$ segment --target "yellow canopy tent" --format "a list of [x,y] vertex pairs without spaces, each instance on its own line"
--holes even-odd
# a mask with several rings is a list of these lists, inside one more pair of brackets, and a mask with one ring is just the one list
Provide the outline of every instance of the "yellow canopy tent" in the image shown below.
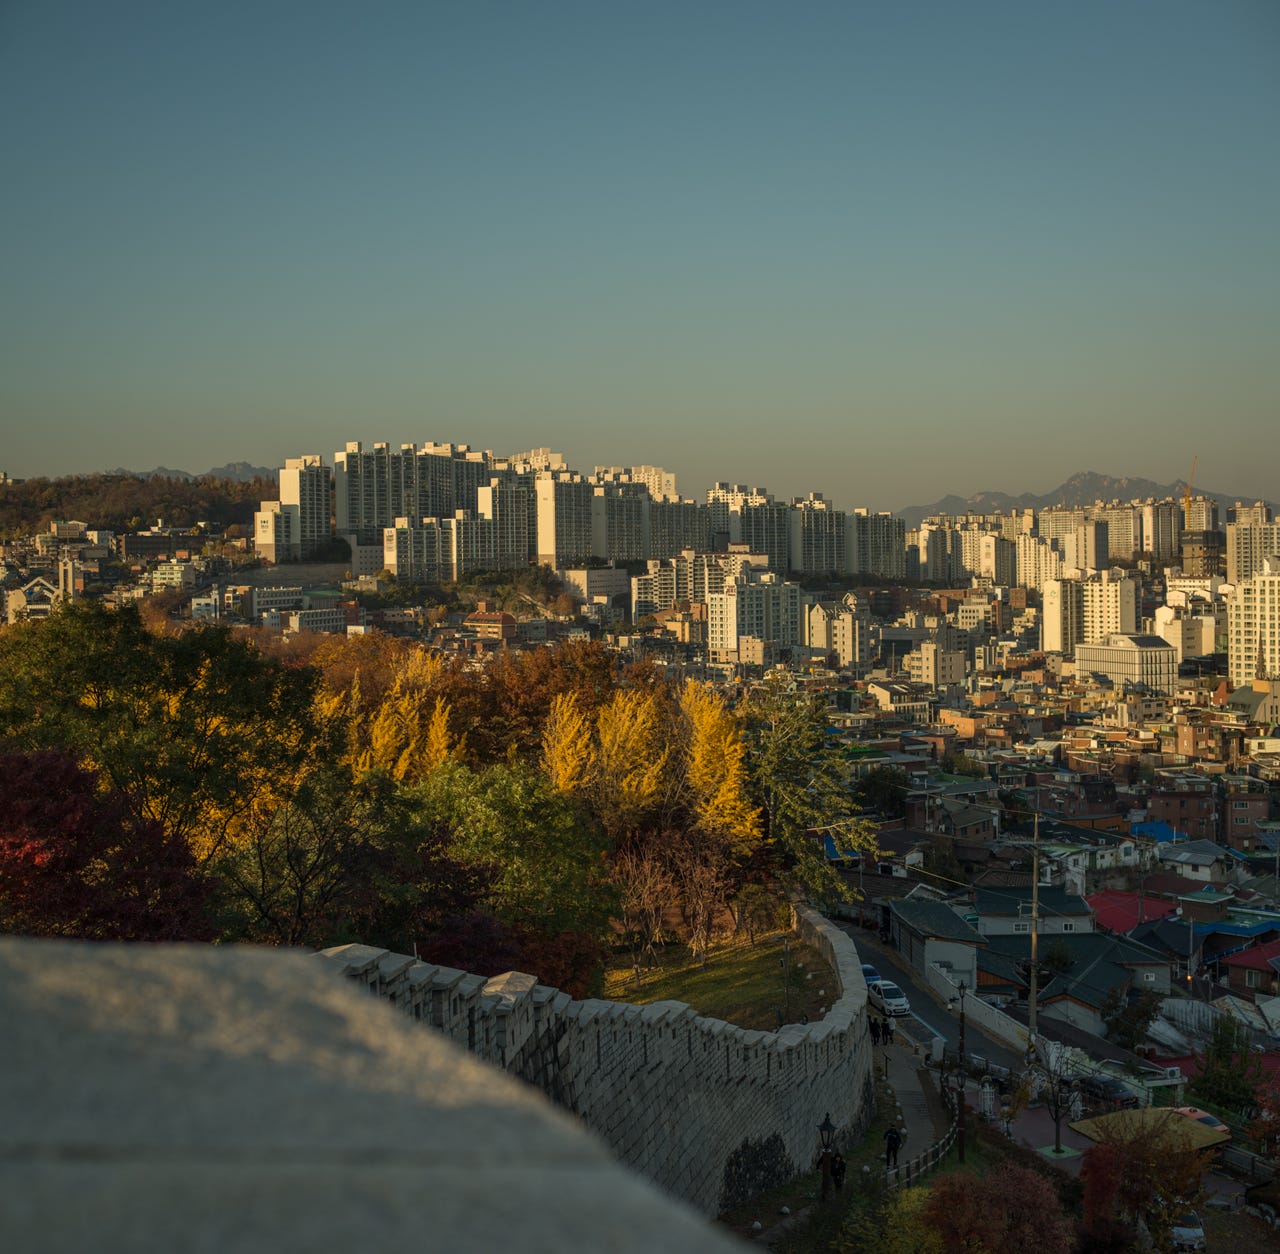
[[1141,1135],[1151,1135],[1162,1140],[1167,1139],[1171,1147],[1200,1150],[1217,1147],[1230,1139],[1230,1133],[1218,1131],[1196,1120],[1185,1116],[1170,1108],[1147,1107],[1138,1109],[1126,1109],[1074,1122],[1069,1127],[1095,1142],[1127,1141]]

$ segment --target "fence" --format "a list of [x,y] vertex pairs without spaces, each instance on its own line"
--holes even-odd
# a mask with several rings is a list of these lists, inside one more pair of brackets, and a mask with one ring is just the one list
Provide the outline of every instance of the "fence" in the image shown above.
[[[968,990],[964,1001],[966,1019],[991,1036],[1007,1044],[1020,1053],[1025,1053],[1029,1038],[1029,1033],[1027,1028]],[[926,979],[930,987],[946,1002],[956,999],[957,1007],[960,994],[959,986],[951,979],[946,970],[935,963],[931,963],[925,971]]]
[[948,1090],[944,1086],[943,1097],[952,1113],[950,1127],[942,1138],[913,1158],[898,1166],[885,1168],[885,1183],[888,1188],[910,1187],[936,1168],[948,1153],[958,1134],[959,1120]]

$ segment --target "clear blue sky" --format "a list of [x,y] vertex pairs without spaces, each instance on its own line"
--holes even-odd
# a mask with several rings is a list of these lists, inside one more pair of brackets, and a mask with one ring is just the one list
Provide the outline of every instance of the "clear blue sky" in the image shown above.
[[0,469],[28,476],[163,464],[197,471],[235,459],[267,464],[307,451],[329,456],[347,440],[459,440],[500,452],[550,444],[579,466],[657,462],[677,471],[687,493],[719,477],[885,509],[983,489],[1046,491],[1076,469],[1174,480],[1198,453],[1201,486],[1280,497],[1280,5],[1274,0],[938,0],[934,3],[558,2],[2,1],[0,30]]

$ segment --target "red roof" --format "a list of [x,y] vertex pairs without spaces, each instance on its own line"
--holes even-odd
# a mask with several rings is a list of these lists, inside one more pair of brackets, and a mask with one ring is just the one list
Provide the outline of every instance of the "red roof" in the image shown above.
[[1168,917],[1176,912],[1176,906],[1172,903],[1152,896],[1116,890],[1104,890],[1086,897],[1086,901],[1095,913],[1097,926],[1113,933],[1126,934],[1140,923]]
[[1270,971],[1274,970],[1269,960],[1280,956],[1280,939],[1265,944],[1257,945],[1238,953],[1218,959],[1221,965]]

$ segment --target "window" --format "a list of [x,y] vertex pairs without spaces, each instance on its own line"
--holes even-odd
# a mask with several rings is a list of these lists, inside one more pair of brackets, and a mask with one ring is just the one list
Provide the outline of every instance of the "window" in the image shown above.
[[1254,969],[1246,969],[1245,974],[1245,982],[1246,988],[1252,989],[1256,989],[1262,986],[1261,972]]
[[1155,982],[1155,972],[1147,971],[1142,973],[1144,982]]
[[1030,928],[1030,924],[1026,922],[1015,922],[1013,925],[1013,931],[1016,933],[1022,933],[1029,932]]
[[1062,932],[1072,932],[1075,930],[1075,926],[1074,922],[1062,922]]

